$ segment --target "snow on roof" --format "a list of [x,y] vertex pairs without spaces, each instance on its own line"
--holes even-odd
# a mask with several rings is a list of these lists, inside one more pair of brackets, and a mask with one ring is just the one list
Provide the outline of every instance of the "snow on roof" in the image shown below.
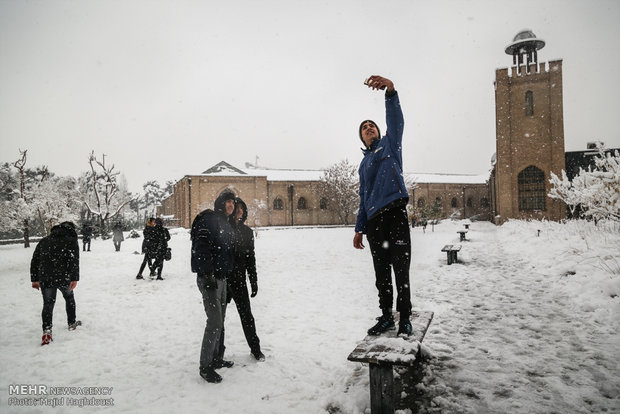
[[464,174],[452,174],[430,173],[405,173],[405,178],[408,183],[412,182],[422,184],[432,183],[447,184],[485,184],[488,180],[489,174],[472,175]]
[[[237,168],[225,162],[221,162],[198,176],[224,176],[237,177],[241,176],[262,177],[266,177],[267,181],[319,181],[323,176],[323,170],[272,169],[262,168]],[[475,175],[460,174],[420,173],[405,173],[405,178],[408,183],[414,182],[422,184],[427,183],[471,184],[486,184],[489,174]]]

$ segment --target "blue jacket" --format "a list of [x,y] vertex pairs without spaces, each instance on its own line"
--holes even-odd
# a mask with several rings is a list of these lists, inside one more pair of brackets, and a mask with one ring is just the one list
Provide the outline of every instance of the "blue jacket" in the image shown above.
[[206,210],[197,215],[192,225],[191,234],[192,243],[191,258],[191,270],[199,275],[212,274],[219,279],[224,279],[232,272],[234,261],[233,253],[234,231],[229,223],[225,213],[225,201],[221,194],[215,202],[215,211],[211,210]]
[[398,95],[395,91],[394,95],[385,97],[387,130],[386,135],[382,138],[373,142],[370,147],[363,150],[364,155],[359,168],[360,186],[359,190],[360,204],[356,222],[355,231],[365,233],[367,221],[379,212],[386,206],[402,198],[403,203],[408,202],[408,193],[404,182],[402,162],[402,138],[404,126],[404,120]]

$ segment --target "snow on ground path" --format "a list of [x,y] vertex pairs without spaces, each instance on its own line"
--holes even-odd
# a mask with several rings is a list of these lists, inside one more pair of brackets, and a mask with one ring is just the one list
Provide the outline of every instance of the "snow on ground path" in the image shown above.
[[[424,281],[420,297],[430,299],[425,308],[436,308],[435,318],[425,342],[433,351],[436,357],[429,365],[435,375],[425,378],[427,397],[434,397],[442,409],[457,412],[517,412],[540,413],[604,412],[618,410],[619,369],[617,360],[618,334],[610,338],[609,326],[591,321],[591,316],[577,311],[570,295],[561,287],[565,282],[560,274],[554,274],[558,264],[554,257],[557,249],[540,239],[529,239],[530,234],[512,234],[485,223],[474,223],[463,246],[459,264],[435,266],[421,265],[429,276]],[[453,224],[444,222],[444,227]]]

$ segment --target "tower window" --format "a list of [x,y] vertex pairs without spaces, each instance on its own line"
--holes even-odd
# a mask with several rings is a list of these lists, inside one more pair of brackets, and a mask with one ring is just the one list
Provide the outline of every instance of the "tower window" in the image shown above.
[[273,202],[273,209],[276,210],[283,210],[283,202],[281,198],[277,197]]
[[457,202],[457,198],[455,197],[453,197],[451,201],[451,207],[454,208],[458,207]]
[[518,176],[518,192],[519,210],[524,211],[545,210],[545,199],[546,195],[545,186],[545,175],[543,171],[533,166],[529,166],[520,172]]
[[322,210],[326,210],[328,207],[328,202],[326,198],[321,198],[320,201],[320,209]]
[[533,92],[531,91],[527,91],[525,95],[525,115],[528,116],[533,116],[534,114],[534,107]]
[[418,209],[419,208],[423,208],[425,205],[425,199],[423,198],[419,198],[417,202]]

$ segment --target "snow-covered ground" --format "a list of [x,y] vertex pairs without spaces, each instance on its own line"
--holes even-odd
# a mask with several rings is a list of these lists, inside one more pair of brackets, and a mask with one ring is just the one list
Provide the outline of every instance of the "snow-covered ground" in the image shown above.
[[[81,279],[75,292],[82,328],[68,332],[61,294],[55,309],[54,340],[50,346],[40,347],[41,294],[30,287],[28,268],[33,250],[14,245],[0,247],[0,413],[50,413],[50,407],[17,406],[13,403],[51,401],[50,387],[74,387],[53,412],[83,412],[100,411],[134,413],[369,413],[368,366],[347,361],[347,357],[379,313],[370,252],[352,249],[352,228],[299,228],[295,229],[260,229],[256,241],[260,293],[251,301],[266,362],[257,362],[250,357],[234,304],[229,308],[226,321],[227,357],[235,362],[234,368],[219,370],[225,380],[220,384],[208,384],[198,376],[198,359],[205,319],[201,298],[189,267],[189,236],[185,230],[172,230],[173,260],[164,264],[165,281],[135,280],[142,256],[137,253],[142,239],[128,239],[117,254],[111,241],[93,240],[92,251],[81,254]],[[431,229],[413,229],[412,291],[414,307],[436,312],[423,344],[430,355],[422,385],[403,391],[404,401],[421,403],[421,412],[464,413],[620,413],[620,232],[596,230],[591,223],[510,222],[500,227],[484,222],[473,222],[456,265],[447,266],[443,245],[457,243],[462,223],[445,221]],[[12,385],[46,385],[49,395],[18,395]],[[113,397],[112,408],[68,406],[70,397],[73,403],[99,402]],[[82,395],[79,391],[107,393],[100,395]]]

